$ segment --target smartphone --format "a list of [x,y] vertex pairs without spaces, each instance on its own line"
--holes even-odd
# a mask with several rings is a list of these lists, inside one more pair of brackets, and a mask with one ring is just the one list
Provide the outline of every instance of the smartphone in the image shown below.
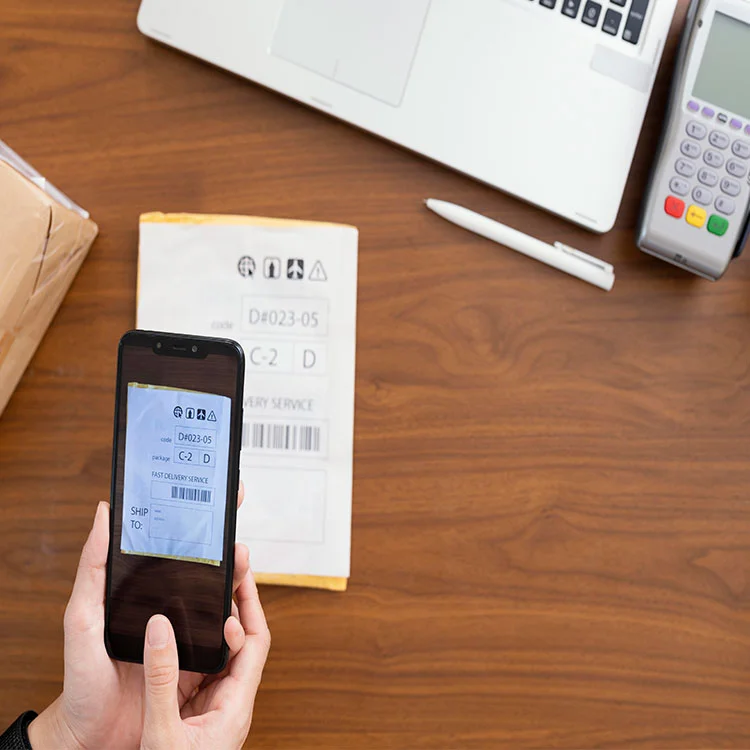
[[240,345],[230,340],[135,330],[125,334],[119,343],[114,427],[109,548],[105,608],[105,645],[111,658],[142,664],[146,623],[154,613],[167,615],[175,631],[181,669],[207,673],[220,672],[227,663],[228,649],[223,636],[223,626],[231,612],[235,530],[242,423],[244,357]]

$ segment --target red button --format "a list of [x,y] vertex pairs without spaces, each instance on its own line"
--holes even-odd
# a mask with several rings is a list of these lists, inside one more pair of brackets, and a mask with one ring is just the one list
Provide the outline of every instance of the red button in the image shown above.
[[667,196],[665,203],[665,212],[669,215],[676,218],[681,218],[685,209],[685,202],[673,196]]

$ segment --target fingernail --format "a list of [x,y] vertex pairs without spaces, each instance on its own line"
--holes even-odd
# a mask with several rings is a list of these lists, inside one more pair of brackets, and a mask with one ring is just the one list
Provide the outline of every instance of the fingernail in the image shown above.
[[165,647],[169,639],[170,632],[168,620],[163,615],[156,615],[149,621],[147,629],[147,637],[149,645],[154,648],[159,649]]

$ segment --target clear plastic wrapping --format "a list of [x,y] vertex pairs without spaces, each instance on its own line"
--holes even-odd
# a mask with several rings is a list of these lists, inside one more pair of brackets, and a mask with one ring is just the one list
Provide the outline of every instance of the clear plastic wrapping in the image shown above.
[[98,232],[98,228],[87,212],[68,198],[0,140],[0,293],[0,410],[1,414],[55,314]]

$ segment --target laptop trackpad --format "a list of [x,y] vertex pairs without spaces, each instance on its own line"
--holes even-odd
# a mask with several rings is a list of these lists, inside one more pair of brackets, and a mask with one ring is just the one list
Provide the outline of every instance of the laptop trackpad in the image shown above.
[[397,107],[402,100],[431,0],[286,0],[270,53]]

